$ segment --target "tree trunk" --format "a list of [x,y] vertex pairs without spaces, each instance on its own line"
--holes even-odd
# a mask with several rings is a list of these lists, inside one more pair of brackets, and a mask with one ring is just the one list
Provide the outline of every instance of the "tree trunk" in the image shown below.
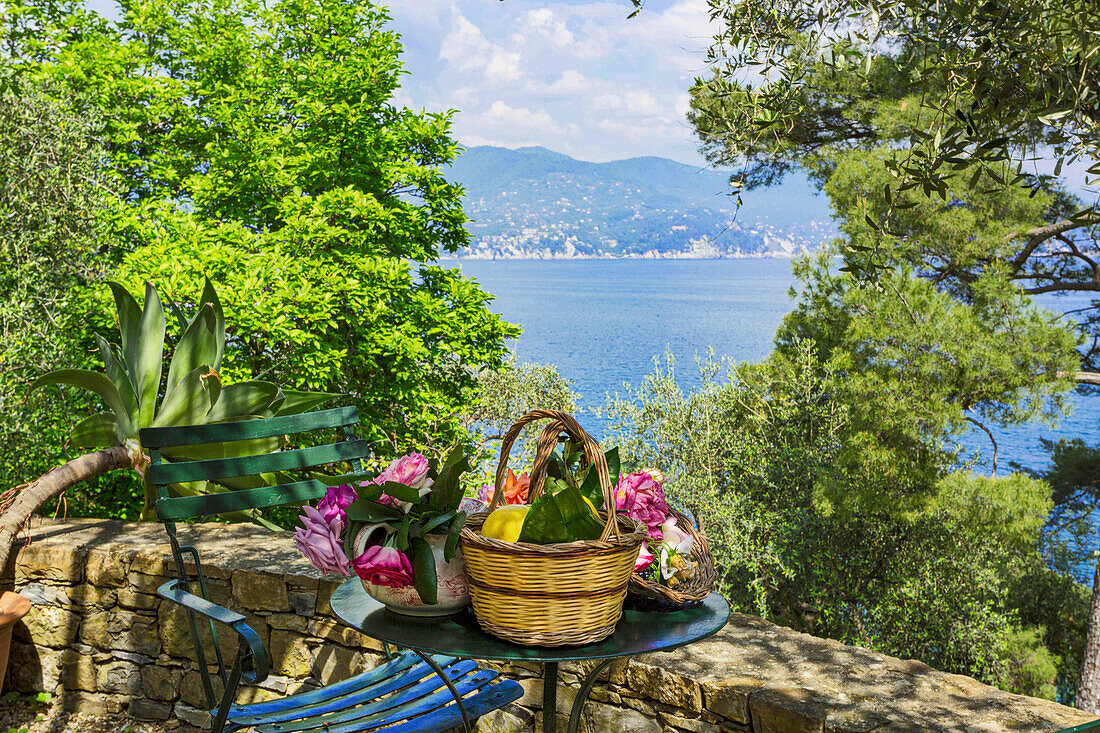
[[141,458],[141,452],[128,445],[118,445],[79,457],[51,470],[19,491],[11,505],[0,516],[0,569],[5,568],[19,532],[33,513],[48,502],[57,498],[71,486],[117,469],[137,467]]
[[1076,708],[1094,714],[1100,714],[1100,558],[1098,558],[1093,584],[1085,647],[1083,653],[1080,678],[1077,689],[1075,703]]

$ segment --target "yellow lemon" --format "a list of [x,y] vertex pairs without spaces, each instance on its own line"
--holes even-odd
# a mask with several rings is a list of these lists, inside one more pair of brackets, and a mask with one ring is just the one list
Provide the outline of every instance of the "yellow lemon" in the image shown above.
[[507,505],[496,509],[487,517],[482,527],[481,534],[487,538],[496,539],[508,542],[517,542],[530,507],[526,505]]

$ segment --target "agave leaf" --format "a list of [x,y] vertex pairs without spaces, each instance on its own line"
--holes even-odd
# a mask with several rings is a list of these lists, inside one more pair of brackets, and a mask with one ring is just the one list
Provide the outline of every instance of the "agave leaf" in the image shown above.
[[137,432],[117,388],[113,382],[105,375],[83,369],[64,369],[54,371],[40,377],[29,386],[31,391],[46,385],[65,384],[93,391],[101,397],[116,416],[120,433],[130,438]]
[[186,375],[201,367],[209,368],[217,354],[217,349],[213,309],[209,306],[204,304],[181,336],[176,346],[168,371],[167,391],[170,395],[175,386]]
[[224,478],[217,481],[218,484],[232,490],[249,489],[276,485],[280,483],[289,483],[291,478],[285,474],[281,477],[273,471],[256,475]]
[[147,283],[144,304],[138,328],[138,342],[134,349],[133,355],[127,355],[131,372],[134,376],[134,383],[137,393],[139,408],[137,423],[144,426],[152,422],[156,413],[156,406],[163,368],[163,354],[165,335],[165,315],[157,290],[151,283]]
[[[193,482],[186,484],[169,484],[170,491],[177,496],[196,496],[209,494],[224,493],[230,489],[212,482]],[[241,523],[246,522],[253,522],[271,530],[281,531],[284,529],[263,518],[259,510],[229,512],[216,515],[231,522]]]
[[283,401],[273,403],[272,408],[276,416],[283,416],[304,413],[330,400],[344,395],[337,393],[309,392],[289,390],[281,390],[280,395]]
[[151,426],[156,427],[201,424],[211,408],[217,401],[220,391],[220,381],[216,373],[208,366],[202,365],[185,374],[174,387],[170,387]]
[[185,332],[190,322],[186,315],[178,303],[170,296],[168,296],[169,305],[177,320],[181,334]]
[[102,448],[121,444],[125,436],[118,435],[118,424],[114,414],[110,412],[103,412],[86,418],[80,422],[72,429],[70,439],[73,446]]
[[[135,363],[134,357],[139,339],[139,325],[142,312],[133,296],[120,284],[109,280],[108,285],[112,291],[116,305],[123,351],[126,357],[125,361],[128,367],[132,368]],[[131,372],[132,381],[135,375]]]
[[110,344],[98,334],[93,334],[102,356],[107,376],[115,385],[121,399],[126,408],[126,413],[132,422],[136,421],[138,414],[138,400],[129,373]]
[[217,348],[215,358],[212,363],[213,369],[220,370],[224,351],[225,339],[225,321],[223,309],[212,282],[206,276],[200,300],[200,305],[209,304],[212,308],[215,321],[214,330]]
[[213,422],[244,418],[261,413],[274,401],[278,393],[278,387],[274,383],[259,381],[247,381],[223,386],[218,399],[206,417],[206,422]]

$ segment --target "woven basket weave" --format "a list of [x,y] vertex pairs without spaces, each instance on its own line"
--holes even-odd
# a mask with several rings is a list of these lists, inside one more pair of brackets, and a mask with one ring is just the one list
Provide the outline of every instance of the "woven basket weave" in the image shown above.
[[605,527],[599,540],[542,545],[507,542],[483,537],[479,532],[488,514],[503,503],[503,491],[510,448],[524,427],[535,420],[550,418],[551,422],[539,436],[527,501],[532,502],[543,493],[548,462],[562,432],[583,445],[585,458],[597,470],[607,507],[614,507],[613,489],[602,449],[570,415],[554,410],[535,410],[517,421],[504,437],[495,482],[495,493],[487,511],[472,514],[462,531],[461,540],[474,612],[482,628],[488,633],[518,644],[537,646],[579,645],[601,640],[612,634],[619,619],[639,548],[646,535],[644,526],[632,518],[602,512]]
[[670,506],[671,515],[677,520],[677,526],[692,535],[693,539],[692,555],[698,564],[695,576],[674,588],[659,583],[636,574],[632,575],[629,590],[629,594],[681,606],[704,599],[713,591],[716,572],[712,554],[705,536],[695,525],[690,517]]

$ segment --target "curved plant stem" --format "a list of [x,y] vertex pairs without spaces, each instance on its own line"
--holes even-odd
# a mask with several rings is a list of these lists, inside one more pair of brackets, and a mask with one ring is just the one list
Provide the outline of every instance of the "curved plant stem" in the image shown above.
[[18,533],[35,511],[52,500],[56,499],[72,486],[114,470],[137,467],[141,459],[140,451],[136,452],[130,446],[118,445],[81,456],[53,469],[20,489],[10,504],[0,515],[0,569],[5,568]]

